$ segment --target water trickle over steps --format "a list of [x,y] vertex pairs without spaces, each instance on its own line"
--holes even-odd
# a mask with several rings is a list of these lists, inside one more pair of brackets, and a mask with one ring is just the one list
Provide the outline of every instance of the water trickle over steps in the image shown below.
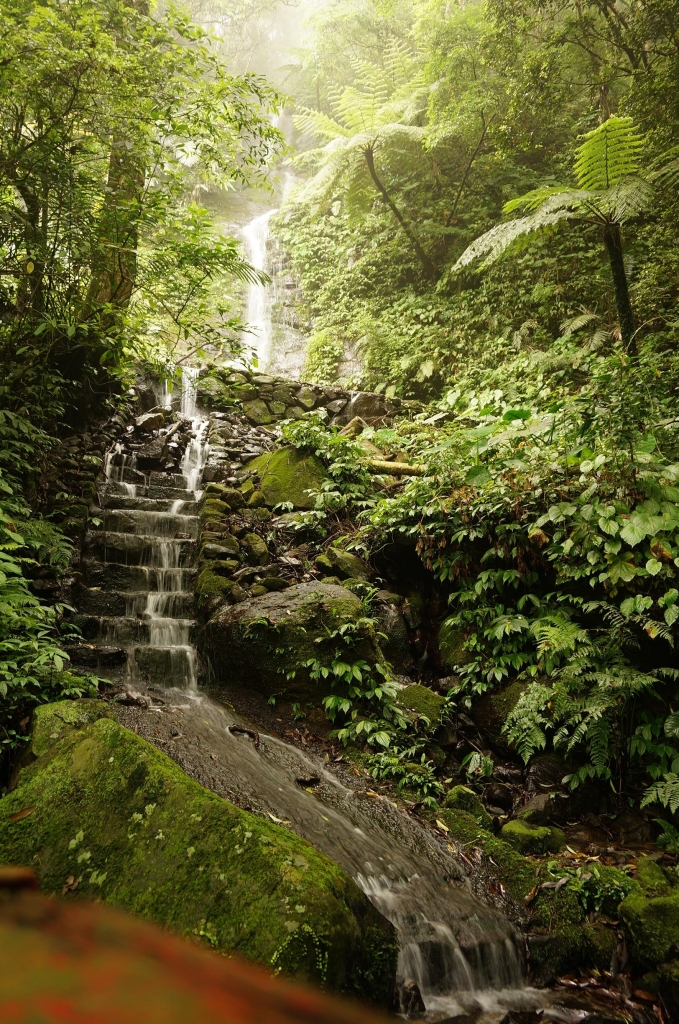
[[[287,820],[293,829],[352,874],[367,896],[396,927],[400,943],[399,971],[404,981],[415,980],[430,1014],[445,1015],[464,1009],[534,1005],[532,993],[522,988],[523,967],[515,930],[502,915],[478,902],[464,886],[464,872],[455,856],[416,821],[398,812],[390,802],[365,801],[341,783],[318,760],[275,737],[262,734],[258,749],[232,728],[248,724],[198,690],[197,654],[193,645],[193,563],[199,527],[198,505],[208,450],[209,419],[197,413],[194,371],[184,370],[179,420],[186,442],[180,471],[149,469],[132,452],[134,445],[118,443],[107,457],[99,494],[104,521],[87,535],[83,562],[87,584],[79,596],[79,621],[84,640],[102,653],[100,673],[125,686],[144,689],[149,683],[164,688],[168,698],[157,710],[171,710],[175,700],[184,711],[183,729],[196,731],[196,740],[208,759],[212,750],[231,779],[222,795],[275,820]],[[150,444],[160,450],[164,438],[178,437],[177,425],[168,423],[154,432]],[[317,775],[325,784],[310,794],[297,784],[300,774]],[[106,662],[106,651],[125,654],[124,664]],[[160,399],[169,409],[169,395]]]
[[[137,465],[137,457],[126,453],[121,442],[107,455],[98,497],[104,516],[100,527],[87,533],[83,550],[86,584],[78,601],[80,614],[77,621],[85,641],[100,649],[99,670],[108,676],[113,663],[118,662],[117,680],[130,685],[149,683],[191,690],[197,689],[197,655],[192,643],[195,626],[193,615],[193,562],[199,526],[197,510],[201,492],[199,488],[207,452],[208,419],[199,415],[196,408],[195,370],[184,369],[179,420],[154,430],[152,445],[162,452],[170,437],[178,437],[177,427],[184,425],[189,431],[180,472],[156,470],[145,471]],[[165,391],[160,402],[169,410],[171,397]],[[121,666],[120,651],[126,655]]]

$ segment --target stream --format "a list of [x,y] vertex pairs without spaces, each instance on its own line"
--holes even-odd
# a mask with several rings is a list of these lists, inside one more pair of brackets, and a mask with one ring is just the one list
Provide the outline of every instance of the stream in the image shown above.
[[[343,867],[396,929],[400,944],[399,973],[403,981],[416,981],[429,1015],[438,1020],[472,1009],[482,1014],[480,1019],[497,1020],[508,1007],[529,1009],[541,1001],[538,992],[524,987],[522,939],[506,918],[471,895],[466,867],[448,844],[385,798],[347,786],[317,757],[263,732],[253,743],[254,726],[198,689],[197,655],[192,643],[191,561],[198,529],[197,504],[201,496],[201,476],[206,459],[209,421],[196,406],[195,370],[185,369],[180,395],[159,394],[160,405],[175,407],[188,438],[178,474],[143,473],[119,443],[107,458],[99,499],[104,512],[104,532],[98,536],[98,577],[105,601],[125,614],[99,616],[95,642],[103,645],[115,642],[127,652],[127,666],[121,679],[127,687],[142,689],[152,685],[153,707],[142,715],[149,737],[205,785],[238,804],[294,830]],[[159,719],[174,721],[174,733],[168,731],[165,745],[157,739]],[[175,426],[168,424],[155,432],[154,444],[165,443]]]

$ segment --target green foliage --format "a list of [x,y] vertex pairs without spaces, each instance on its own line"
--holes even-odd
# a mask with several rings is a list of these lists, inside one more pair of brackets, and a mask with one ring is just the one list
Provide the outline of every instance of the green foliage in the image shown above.
[[595,864],[584,867],[580,866],[574,867],[561,866],[555,861],[550,861],[547,865],[547,873],[553,880],[568,879],[567,889],[575,894],[585,913],[598,912],[615,914],[618,906],[632,890],[634,883],[621,872],[599,867]]
[[437,799],[443,795],[444,789],[436,777],[434,765],[423,750],[423,740],[402,748],[397,744],[392,744],[390,750],[372,755],[368,762],[368,769],[375,780],[392,780],[396,782],[398,790],[408,790],[416,794],[426,807],[436,807]]
[[344,350],[342,342],[328,329],[323,329],[310,336],[307,346],[304,374],[310,381],[321,384],[329,384],[336,381]]

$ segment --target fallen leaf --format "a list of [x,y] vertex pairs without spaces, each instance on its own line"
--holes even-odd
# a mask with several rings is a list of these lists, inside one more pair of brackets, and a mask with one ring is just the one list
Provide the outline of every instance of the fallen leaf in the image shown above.
[[268,816],[269,816],[271,820],[278,824],[287,825],[291,824],[291,822],[287,820],[281,819],[272,814],[273,813],[268,812]]
[[440,820],[436,818],[436,824],[440,829],[446,833],[449,833],[450,830],[447,825]]
[[36,810],[35,806],[31,806],[23,809],[10,815],[10,821],[17,821],[27,817],[32,814]]

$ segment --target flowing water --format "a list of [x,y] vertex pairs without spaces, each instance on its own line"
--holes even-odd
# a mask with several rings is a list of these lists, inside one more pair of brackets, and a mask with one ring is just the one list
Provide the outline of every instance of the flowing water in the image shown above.
[[[209,420],[196,409],[195,371],[185,370],[178,414],[191,427],[179,473],[139,473],[134,456],[125,455],[120,444],[107,456],[100,498],[104,513],[103,531],[90,535],[90,576],[101,585],[89,587],[90,597],[112,613],[96,616],[95,644],[115,644],[128,652],[122,681],[139,686],[147,682],[167,687],[165,704],[182,705],[183,731],[194,731],[196,756],[216,755],[222,777],[217,791],[256,812],[284,823],[343,866],[397,930],[400,946],[399,970],[403,979],[417,982],[428,1011],[440,1018],[474,1006],[490,1011],[507,1006],[534,1006],[536,993],[523,988],[523,959],[517,934],[507,919],[472,896],[465,868],[453,849],[389,801],[347,788],[319,759],[275,737],[261,734],[258,744],[232,727],[253,728],[198,690],[197,657],[193,644],[192,560],[198,528],[197,505],[206,458]],[[172,424],[157,430],[155,441],[171,434]],[[299,784],[310,777],[313,786]]]
[[[120,443],[106,457],[99,501],[104,511],[103,532],[87,535],[87,550],[90,557],[87,577],[101,585],[91,588],[84,603],[97,603],[113,613],[89,617],[86,636],[103,645],[116,645],[127,652],[125,680],[130,685],[153,681],[197,689],[197,656],[190,639],[194,629],[191,561],[198,530],[197,503],[201,496],[200,485],[207,452],[208,420],[196,412],[195,369],[183,370],[180,416],[190,424],[190,437],[183,456],[180,475],[158,472],[140,473],[135,456],[125,454]],[[170,434],[170,427],[158,432],[158,439]],[[165,392],[162,403],[169,407],[171,397]]]
[[[270,231],[272,217],[278,212],[278,208],[270,208],[257,214],[239,229],[245,246],[247,260],[256,270],[270,275],[270,282],[263,284],[255,282],[248,285],[244,306],[243,317],[249,326],[250,336],[248,344],[256,356],[258,370],[277,373],[294,380],[302,379],[306,348],[306,339],[299,329],[290,295],[295,286],[292,278],[286,275],[276,243],[271,244]],[[285,172],[279,187],[281,204],[285,201],[295,183],[292,172]]]

